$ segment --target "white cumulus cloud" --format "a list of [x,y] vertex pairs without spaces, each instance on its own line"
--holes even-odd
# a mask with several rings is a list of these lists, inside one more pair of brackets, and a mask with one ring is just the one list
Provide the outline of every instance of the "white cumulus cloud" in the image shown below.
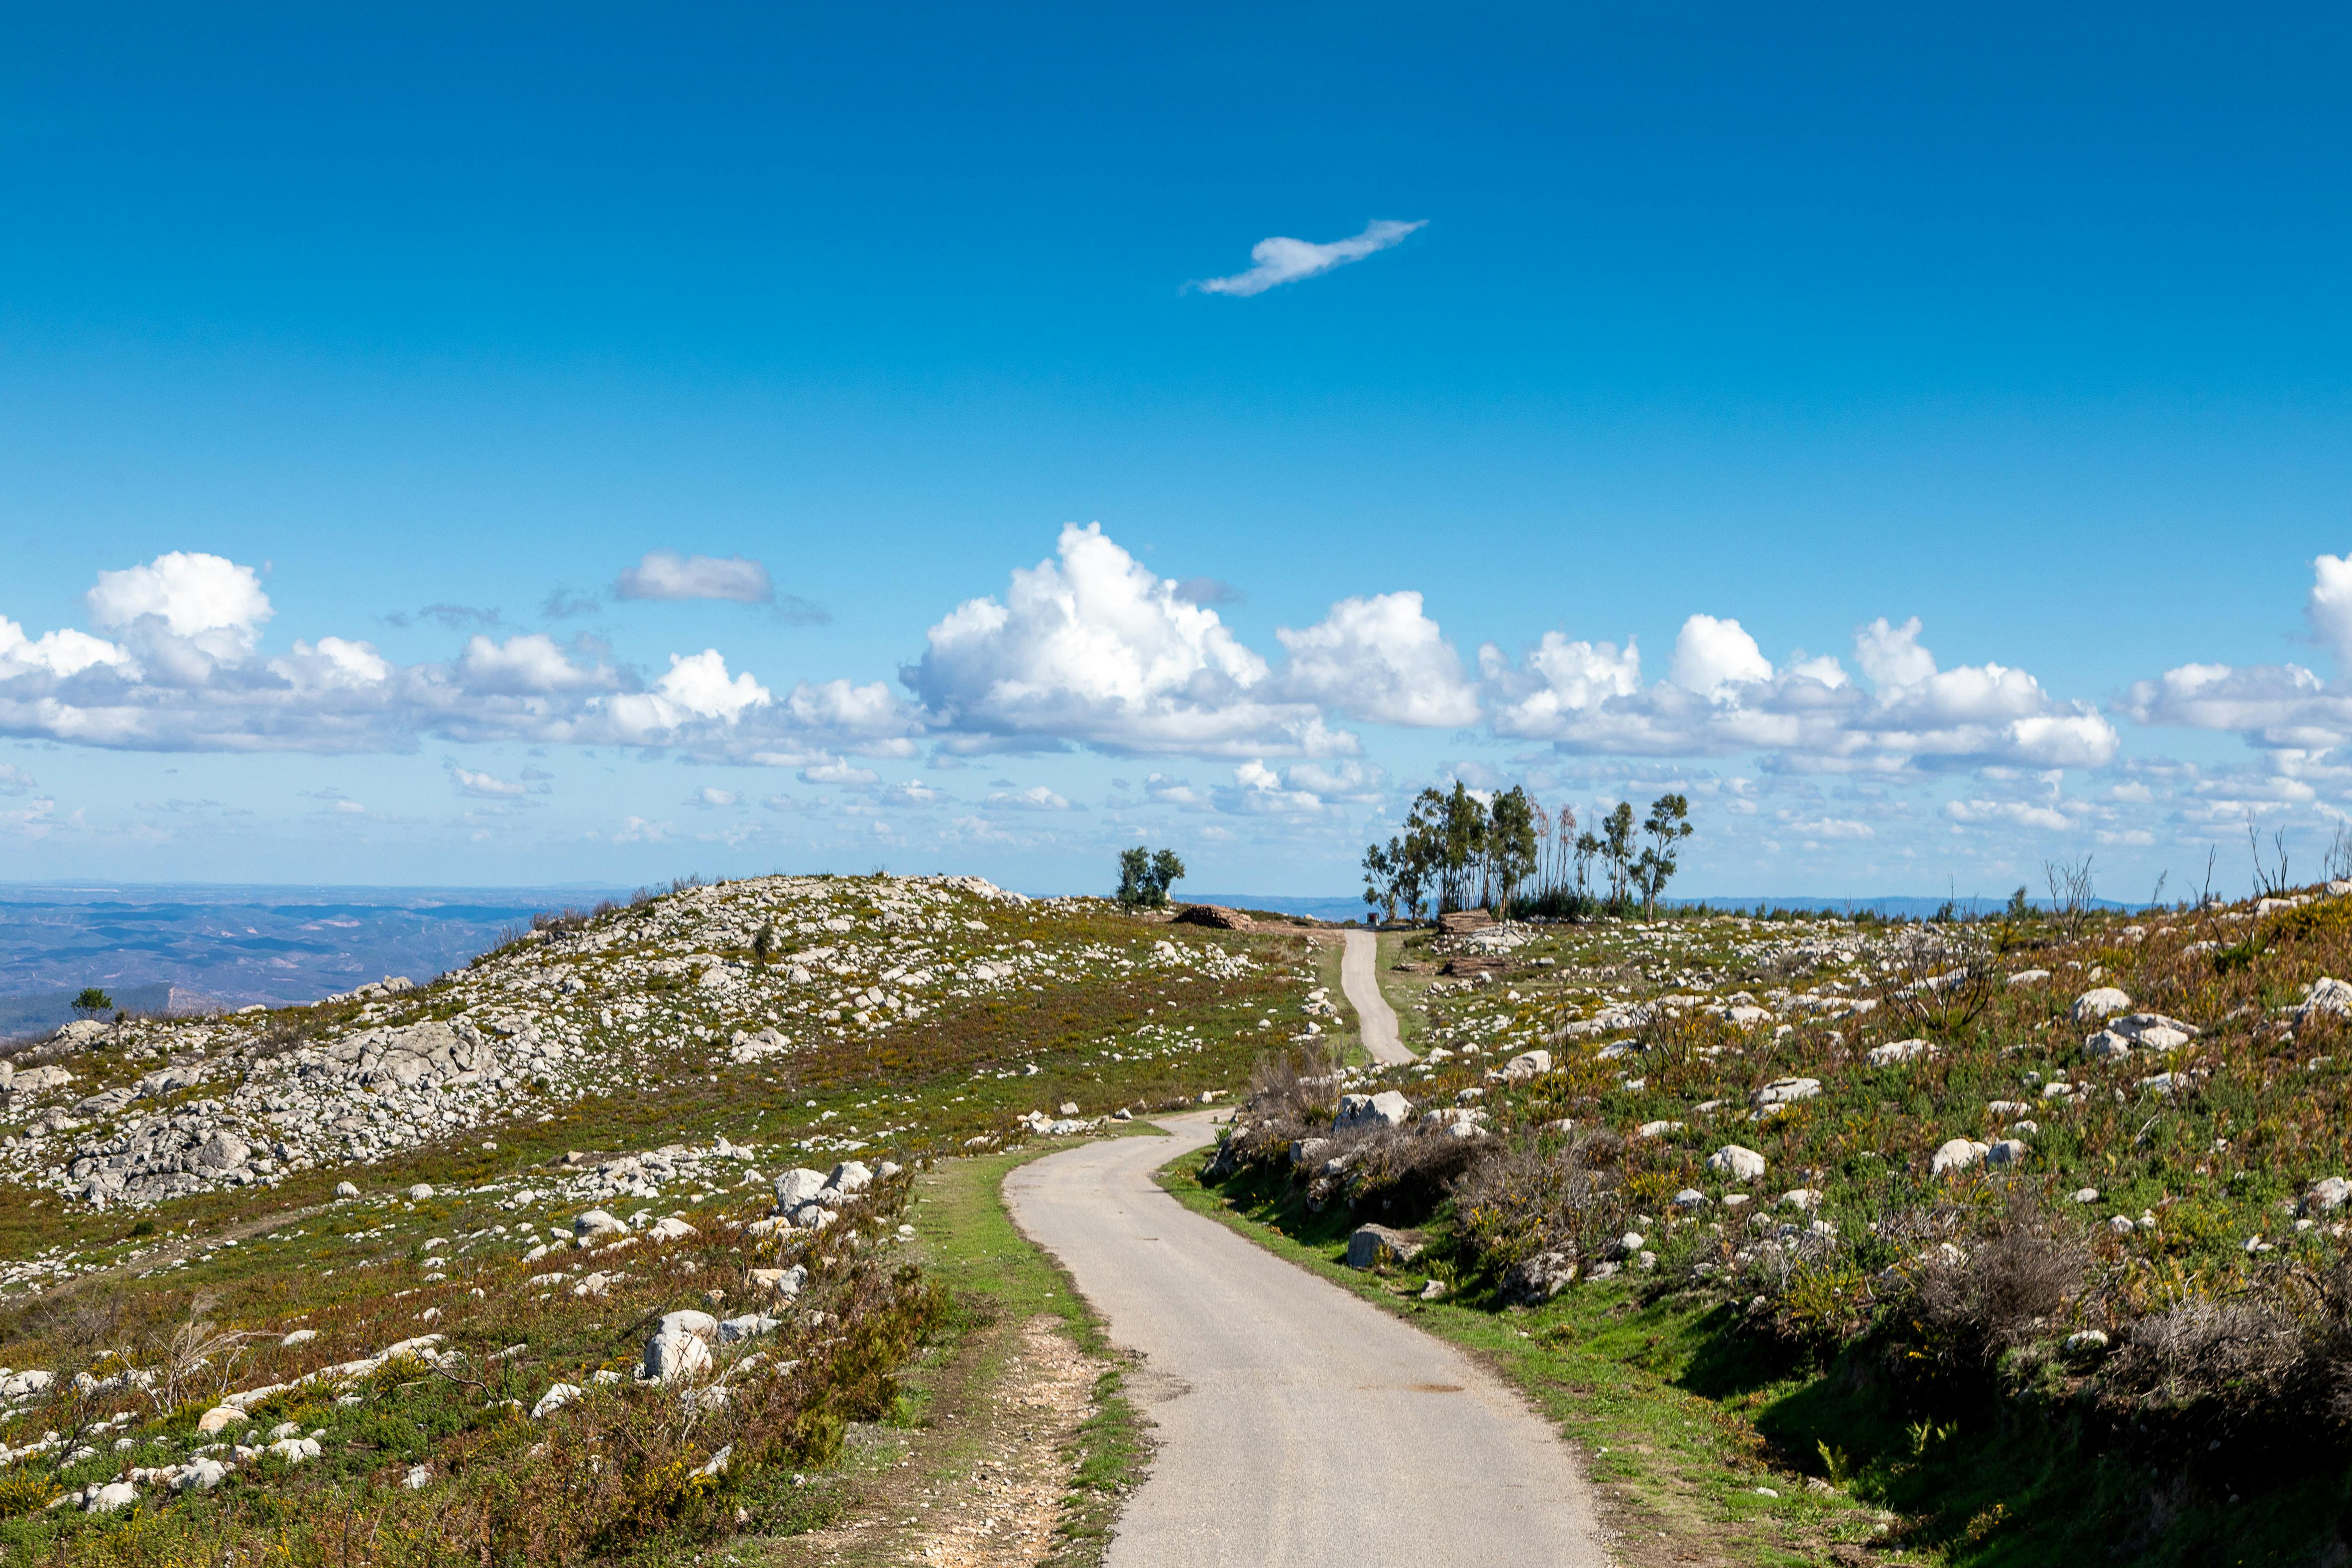
[[1423,611],[1423,595],[1408,591],[1343,599],[1333,605],[1322,623],[1302,630],[1277,628],[1276,637],[1290,655],[1282,683],[1287,692],[1352,718],[1371,722],[1427,727],[1464,726],[1475,722],[1480,711],[1476,689],[1465,676],[1459,656]]
[[1098,524],[1069,525],[1061,531],[1055,558],[1013,572],[1006,596],[969,599],[929,630],[927,652],[904,676],[934,726],[967,749],[1039,749],[1073,742],[1116,752],[1329,754],[1355,750],[1354,737],[1328,731],[1315,703],[1283,697],[1266,661],[1237,639],[1213,609],[1190,601],[1103,533]]
[[1751,636],[1734,619],[1720,619],[1702,613],[1690,616],[1678,634],[1668,678],[1684,689],[1710,698],[1720,696],[1727,686],[1769,681],[1775,672]]
[[1426,221],[1375,220],[1358,235],[1340,240],[1320,244],[1283,237],[1272,237],[1258,242],[1251,250],[1252,268],[1238,274],[1199,281],[1192,286],[1201,291],[1241,297],[1254,296],[1276,287],[1322,274],[1397,245],[1424,225]]

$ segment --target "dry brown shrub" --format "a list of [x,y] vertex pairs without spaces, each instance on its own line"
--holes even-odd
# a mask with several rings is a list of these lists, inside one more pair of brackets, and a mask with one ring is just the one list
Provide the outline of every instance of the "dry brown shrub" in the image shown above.
[[2092,1266],[2091,1244],[2080,1231],[2044,1212],[2025,1187],[2012,1187],[2005,1214],[1964,1258],[1948,1261],[1930,1251],[1909,1275],[1907,1310],[1927,1337],[1928,1358],[1946,1363],[1990,1364],[2005,1352],[2053,1334],[2082,1289]]
[[1603,1196],[1613,1190],[1613,1179],[1603,1172],[1622,1153],[1622,1142],[1612,1135],[1598,1134],[1564,1147],[1480,1140],[1479,1157],[1454,1181],[1453,1192],[1464,1239],[1475,1263],[1498,1271],[1538,1253],[1565,1247],[1580,1247],[1584,1233],[1598,1225],[1606,1228],[1599,1215]]

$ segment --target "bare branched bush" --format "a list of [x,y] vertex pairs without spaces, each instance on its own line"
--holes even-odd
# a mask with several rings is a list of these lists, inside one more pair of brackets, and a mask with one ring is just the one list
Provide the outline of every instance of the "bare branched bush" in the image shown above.
[[1610,1170],[1622,1155],[1622,1142],[1603,1132],[1563,1147],[1482,1142],[1481,1156],[1454,1183],[1454,1205],[1465,1240],[1476,1264],[1498,1271],[1541,1252],[1565,1247],[1580,1250],[1598,1220],[1599,1199],[1615,1188]]
[[2091,1268],[2090,1244],[2082,1234],[2046,1213],[2022,1186],[2012,1188],[2005,1215],[1968,1251],[1931,1249],[1908,1274],[1907,1312],[1923,1334],[1927,1357],[1946,1366],[1990,1364],[2005,1352],[2053,1333],[2082,1289]]
[[1898,979],[1888,998],[1894,1007],[1921,1028],[1941,1036],[1962,1030],[1982,1015],[1999,991],[2002,978],[1986,942],[1963,927],[1921,928],[1904,936],[1895,952]]

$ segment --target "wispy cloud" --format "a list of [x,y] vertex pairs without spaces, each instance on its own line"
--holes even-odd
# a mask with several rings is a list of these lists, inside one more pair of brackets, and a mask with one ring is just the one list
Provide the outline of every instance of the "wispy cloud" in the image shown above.
[[719,558],[699,555],[683,557],[671,551],[656,551],[646,553],[637,565],[622,573],[613,590],[619,598],[637,600],[717,600],[751,604],[770,604],[775,600],[774,589],[768,570],[759,562],[740,556]]
[[1427,221],[1375,220],[1356,237],[1322,244],[1276,236],[1260,241],[1251,250],[1252,268],[1234,275],[1199,281],[1190,286],[1201,291],[1244,297],[1256,295],[1278,286],[1317,276],[1397,245]]

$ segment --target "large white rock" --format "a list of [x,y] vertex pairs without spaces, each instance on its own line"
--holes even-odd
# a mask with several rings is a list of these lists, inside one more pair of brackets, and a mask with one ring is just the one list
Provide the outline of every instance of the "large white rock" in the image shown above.
[[1708,1156],[1707,1164],[1712,1172],[1743,1183],[1752,1182],[1761,1178],[1766,1173],[1767,1163],[1763,1154],[1739,1145],[1727,1145]]
[[862,1193],[868,1189],[873,1180],[873,1173],[864,1163],[853,1160],[838,1163],[829,1175],[824,1184],[845,1194]]
[[250,1147],[233,1132],[223,1130],[214,1131],[198,1151],[196,1163],[210,1171],[222,1172],[243,1168],[250,1158]]
[[2200,1034],[2199,1028],[2179,1019],[2156,1013],[2142,1012],[2109,1019],[2107,1027],[2143,1049],[2169,1050],[2187,1044]]
[[2116,1015],[2129,1012],[2133,1005],[2130,996],[2121,989],[2110,986],[2102,986],[2086,991],[2077,997],[2072,1006],[2071,1016],[2077,1023],[2096,1023]]
[[2028,1147],[2022,1141],[2011,1138],[1997,1141],[1987,1146],[1984,1158],[1988,1163],[1997,1165],[2010,1165],[2022,1163],[2028,1152]]
[[2085,1038],[2084,1049],[2086,1055],[2094,1059],[2127,1058],[2132,1052],[2132,1041],[2126,1037],[2111,1029],[2102,1029]]
[[117,1480],[100,1486],[91,1492],[84,1505],[85,1511],[95,1513],[116,1511],[132,1506],[138,1500],[137,1489],[131,1482]]
[[1410,1117],[1412,1106],[1400,1091],[1390,1090],[1373,1095],[1351,1094],[1343,1096],[1335,1123],[1335,1128],[1390,1128],[1402,1125]]
[[1990,1145],[1964,1138],[1953,1138],[1938,1147],[1931,1160],[1931,1172],[1937,1176],[1950,1172],[1966,1170],[1984,1162],[1990,1152]]
[[1759,1109],[1791,1104],[1810,1100],[1818,1096],[1822,1089],[1819,1079],[1811,1078],[1800,1077],[1778,1079],[1765,1086],[1751,1096],[1752,1102]]
[[2323,1015],[2341,1016],[2352,1016],[2352,984],[2332,977],[2322,977],[2307,987],[2304,999],[2295,1011],[2303,1017]]
[[361,1189],[354,1184],[349,1181],[339,1183],[334,1191],[335,1197],[341,1199],[355,1199],[361,1196]]
[[710,1347],[704,1338],[688,1331],[659,1332],[647,1340],[644,1348],[643,1373],[647,1380],[665,1383],[709,1370],[712,1363]]
[[1506,1063],[1501,1070],[1503,1079],[1509,1082],[1521,1082],[1552,1070],[1552,1058],[1548,1050],[1538,1049],[1523,1053],[1513,1058]]
[[171,1484],[177,1490],[209,1490],[217,1487],[228,1473],[226,1467],[214,1458],[200,1455],[191,1459]]
[[2313,1183],[2305,1194],[2301,1205],[2305,1213],[2328,1213],[2341,1210],[2352,1196],[2352,1183],[2340,1176],[2329,1176]]
[[719,1321],[711,1313],[693,1309],[684,1309],[667,1313],[660,1319],[656,1328],[656,1333],[690,1333],[708,1342],[716,1338],[719,1331]]
[[593,1209],[577,1215],[572,1223],[575,1239],[583,1243],[627,1234],[628,1226],[616,1216],[603,1209]]
[[251,1418],[245,1411],[230,1405],[219,1405],[209,1410],[198,1418],[196,1429],[199,1434],[208,1436],[217,1434],[232,1426],[240,1426],[249,1423]]
[[660,1219],[650,1227],[647,1233],[651,1238],[659,1241],[675,1241],[698,1234],[695,1227],[680,1218],[670,1216]]
[[824,1173],[797,1167],[777,1175],[773,1185],[777,1212],[790,1214],[814,1199],[828,1185]]
[[1912,1038],[1881,1045],[1867,1051],[1865,1059],[1872,1067],[1882,1067],[1904,1063],[1933,1055],[1935,1049],[1925,1038]]

